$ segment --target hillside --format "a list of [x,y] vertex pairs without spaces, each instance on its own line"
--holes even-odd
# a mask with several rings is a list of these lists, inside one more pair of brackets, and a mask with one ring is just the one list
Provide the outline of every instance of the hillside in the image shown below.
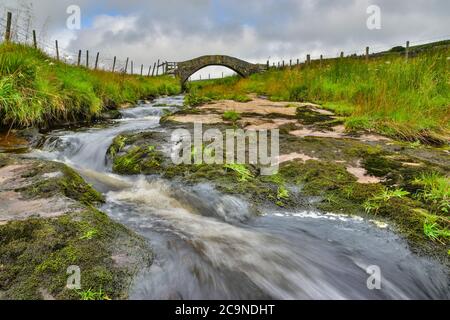
[[58,62],[41,51],[22,45],[2,43],[0,47],[0,128],[36,126],[50,126],[58,123],[93,119],[107,109],[114,109],[125,103],[133,103],[140,99],[144,99],[162,95],[179,93],[180,89],[177,81],[172,78],[163,76],[157,77],[145,77],[100,71],[95,71]]
[[254,75],[248,79],[240,79],[236,77],[207,81],[191,82],[187,104],[198,104],[206,101],[226,98],[241,101],[248,99],[247,94],[252,93],[267,96],[274,101],[284,100],[302,102],[313,102],[333,111],[338,115],[344,116],[347,130],[363,129],[377,132],[393,137],[414,141],[419,140],[423,142],[440,143],[448,141],[450,129],[450,86],[448,68],[450,49],[446,46],[424,51],[406,61],[403,56],[394,54],[371,58],[368,63],[362,57],[349,57],[341,59],[325,60],[321,66],[319,61],[313,61],[310,66],[304,65],[297,67],[281,69],[272,69],[266,73]]

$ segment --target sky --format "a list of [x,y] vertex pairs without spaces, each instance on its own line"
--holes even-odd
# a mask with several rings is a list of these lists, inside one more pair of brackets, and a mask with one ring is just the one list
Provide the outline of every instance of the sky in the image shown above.
[[[321,54],[332,57],[343,51],[347,54],[364,52],[367,45],[374,51],[380,51],[398,45],[403,45],[408,39],[412,44],[450,38],[450,1],[446,0],[233,0],[61,0],[2,0],[0,4],[0,14],[5,15],[7,8],[20,18],[20,26],[25,29],[27,21],[26,7],[32,14],[32,28],[37,30],[39,40],[50,50],[57,38],[63,51],[75,55],[78,50],[88,50],[92,53],[100,52],[102,66],[107,67],[112,63],[112,57],[117,56],[121,63],[128,57],[134,62],[135,72],[143,63],[146,69],[156,61],[181,61],[207,54],[226,54],[252,62],[265,63],[268,59],[271,63],[283,60],[304,61],[308,53],[315,59]],[[72,5],[79,6],[81,15],[81,28],[73,31],[67,27],[67,8]],[[214,67],[209,67],[196,74],[193,78],[218,77],[224,72],[227,76],[231,70]],[[366,11],[374,5],[379,8],[380,15],[374,20],[373,11]],[[368,28],[367,20],[379,22],[379,28]]]

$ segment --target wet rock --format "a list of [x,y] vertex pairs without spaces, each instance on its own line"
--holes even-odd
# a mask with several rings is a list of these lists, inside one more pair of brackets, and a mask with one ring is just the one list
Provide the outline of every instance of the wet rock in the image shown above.
[[[128,229],[110,219],[103,213],[95,209],[96,204],[103,201],[103,197],[84,181],[76,172],[62,164],[40,160],[29,159],[14,155],[0,154],[0,290],[2,299],[80,299],[82,292],[89,289],[103,294],[97,298],[126,298],[133,277],[141,268],[149,266],[152,261],[152,253],[145,240]],[[72,265],[79,266],[81,273],[81,290],[72,290],[67,288],[67,268]],[[119,261],[116,257],[125,257]]]
[[110,109],[112,110],[107,110],[102,112],[98,117],[99,120],[109,120],[120,119],[122,116],[120,111],[116,109]]

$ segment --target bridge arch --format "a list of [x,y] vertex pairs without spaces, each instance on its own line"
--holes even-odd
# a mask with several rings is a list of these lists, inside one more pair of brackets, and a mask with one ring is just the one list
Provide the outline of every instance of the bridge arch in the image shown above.
[[266,70],[266,65],[257,64],[253,64],[237,58],[229,56],[223,55],[206,55],[193,59],[182,62],[176,63],[176,67],[174,71],[175,75],[179,77],[181,82],[183,86],[192,74],[204,68],[204,67],[216,65],[226,67],[234,71],[243,77],[247,77],[252,74],[260,72]]

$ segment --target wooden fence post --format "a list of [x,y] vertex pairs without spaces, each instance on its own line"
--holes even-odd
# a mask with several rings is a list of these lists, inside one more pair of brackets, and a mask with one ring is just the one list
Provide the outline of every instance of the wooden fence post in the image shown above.
[[141,70],[140,75],[143,76],[143,64],[141,64]]
[[157,65],[156,76],[158,76],[159,75],[160,61],[158,58]]
[[81,55],[82,51],[80,50],[79,49],[78,56],[77,66],[80,66],[81,60]]
[[128,67],[129,59],[127,56],[126,63],[124,71],[125,75],[127,72]]
[[153,65],[152,74],[152,78],[154,76],[156,67],[156,61]]
[[99,52],[97,52],[96,57],[95,64],[95,68],[93,69],[97,70],[98,66],[99,54]]
[[345,52],[341,51],[340,56],[340,58],[344,58],[344,53]]
[[113,74],[115,72],[116,58],[116,56],[114,56],[112,70]]
[[291,68],[292,66],[292,59],[290,59],[289,64]]
[[59,57],[59,51],[58,40],[55,40],[56,55],[57,60],[58,62],[60,58]]
[[409,51],[410,43],[408,40],[406,43],[405,58],[407,61],[409,58]]
[[36,31],[34,30],[32,30],[33,38],[33,46],[36,50],[37,48],[37,44]]
[[296,63],[298,67],[299,64],[299,60],[298,57]]
[[366,57],[366,62],[370,61],[369,60],[369,48],[367,45],[366,50],[366,54],[365,59]]
[[86,68],[89,68],[89,50],[86,50]]
[[133,69],[134,65],[133,61],[131,61],[131,75],[135,74],[134,73],[134,67]]
[[320,56],[320,67],[322,67],[323,57],[322,53]]
[[310,54],[307,54],[307,62],[306,60],[308,67],[310,65],[311,61],[311,59]]
[[148,73],[148,77],[150,77],[151,73],[151,65],[149,65]]
[[286,67],[285,66],[285,62],[286,61],[282,60],[282,68]]
[[[270,63],[268,59],[267,61],[267,69],[271,68],[270,67]],[[223,79],[223,76],[222,77]]]
[[8,42],[10,41],[11,37],[11,28],[12,18],[12,14],[11,12],[7,12],[7,20],[5,36],[5,41]]

